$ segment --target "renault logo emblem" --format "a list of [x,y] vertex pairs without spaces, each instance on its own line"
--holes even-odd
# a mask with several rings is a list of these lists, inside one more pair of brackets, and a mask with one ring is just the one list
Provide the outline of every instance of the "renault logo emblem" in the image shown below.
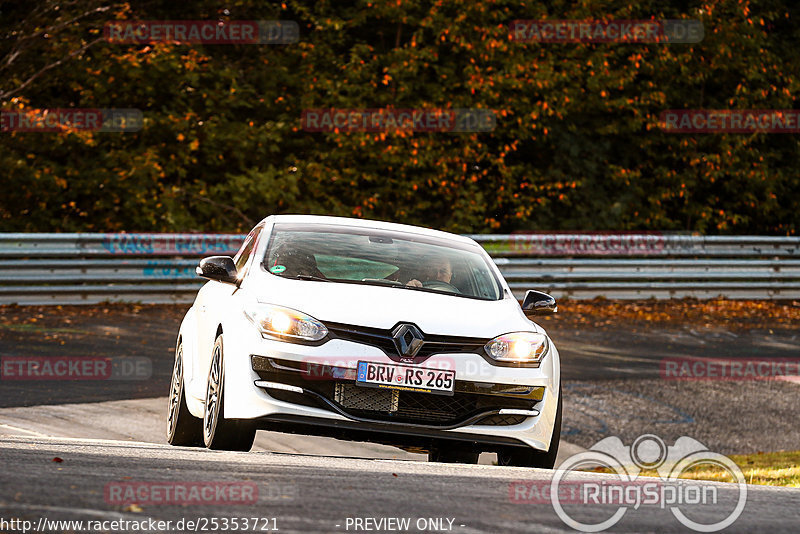
[[419,351],[424,343],[424,337],[421,331],[413,324],[400,324],[392,331],[392,337],[397,351],[403,360],[412,359]]

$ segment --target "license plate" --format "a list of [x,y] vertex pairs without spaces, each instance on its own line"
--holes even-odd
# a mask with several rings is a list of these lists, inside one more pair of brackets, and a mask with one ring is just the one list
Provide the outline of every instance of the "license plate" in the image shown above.
[[424,392],[445,395],[453,395],[455,379],[455,371],[449,370],[425,368],[413,366],[397,365],[359,361],[357,369],[356,384],[361,386],[419,392]]

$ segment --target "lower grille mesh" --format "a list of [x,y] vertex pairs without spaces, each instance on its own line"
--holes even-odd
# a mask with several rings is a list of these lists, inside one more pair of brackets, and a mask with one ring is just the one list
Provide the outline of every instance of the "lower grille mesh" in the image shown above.
[[[452,425],[488,410],[514,407],[526,409],[530,409],[532,402],[519,399],[508,399],[461,393],[456,393],[452,396],[446,396],[403,391],[394,391],[369,388],[349,384],[337,383],[335,403],[347,412],[358,417],[410,423]],[[486,425],[504,425],[517,424],[526,418],[523,416],[490,416],[478,423]]]
[[336,383],[334,401],[344,408],[360,410],[390,412],[396,412],[398,408],[399,391],[374,388],[360,387],[340,382]]
[[466,417],[474,413],[478,410],[476,397],[472,395],[457,393],[452,396],[444,396],[410,392],[402,392],[400,406],[396,415],[431,422],[449,423]]

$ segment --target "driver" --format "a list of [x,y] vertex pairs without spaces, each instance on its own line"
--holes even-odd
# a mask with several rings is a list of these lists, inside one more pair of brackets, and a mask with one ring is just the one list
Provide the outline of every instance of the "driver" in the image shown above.
[[[444,257],[435,258],[430,264],[429,263],[427,274],[420,277],[426,278],[426,281],[438,281],[450,284],[452,277],[452,267],[448,258]],[[406,284],[408,286],[423,287],[421,280],[413,279]]]

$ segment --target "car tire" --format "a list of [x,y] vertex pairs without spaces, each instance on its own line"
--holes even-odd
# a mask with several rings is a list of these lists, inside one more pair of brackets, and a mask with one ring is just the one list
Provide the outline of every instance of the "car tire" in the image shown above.
[[429,450],[428,457],[428,462],[445,463],[477,464],[480,453],[468,449],[456,448],[445,446],[436,447]]
[[554,469],[559,447],[562,422],[562,405],[561,390],[559,390],[559,396],[556,417],[550,447],[548,451],[541,451],[530,448],[517,447],[509,448],[497,452],[498,461],[498,465],[505,466],[512,466],[529,467],[547,469]]
[[228,419],[224,418],[224,366],[223,337],[221,333],[215,340],[207,385],[207,390],[202,427],[203,440],[207,448],[215,450],[242,451],[248,451],[253,447],[256,431],[255,426],[248,421]]
[[176,446],[185,446],[196,447],[203,446],[202,425],[202,419],[193,416],[186,405],[183,371],[183,346],[181,341],[178,345],[173,369],[170,394],[168,404],[166,436],[169,444]]

